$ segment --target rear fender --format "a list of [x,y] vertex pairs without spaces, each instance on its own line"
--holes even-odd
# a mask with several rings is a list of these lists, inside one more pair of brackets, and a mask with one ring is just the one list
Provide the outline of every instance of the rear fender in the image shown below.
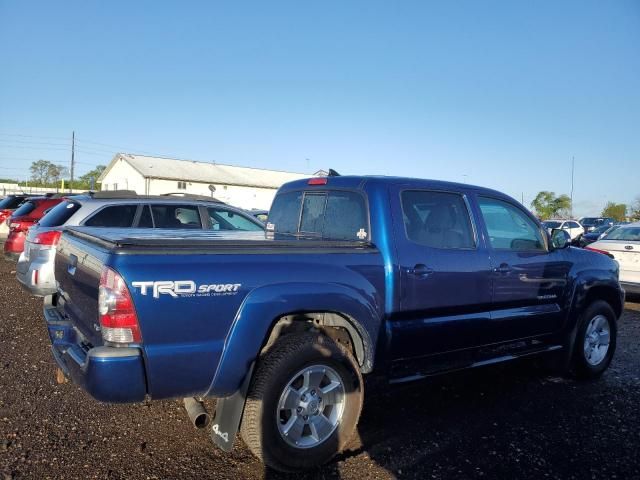
[[375,347],[382,317],[382,300],[373,288],[365,290],[338,284],[296,283],[269,285],[252,291],[244,300],[226,338],[222,356],[207,395],[218,397],[226,397],[237,391],[250,368],[251,364],[257,359],[260,351],[266,342],[277,319],[285,315],[309,312],[331,312],[340,314],[350,320],[361,337],[364,348],[363,370],[372,369]]

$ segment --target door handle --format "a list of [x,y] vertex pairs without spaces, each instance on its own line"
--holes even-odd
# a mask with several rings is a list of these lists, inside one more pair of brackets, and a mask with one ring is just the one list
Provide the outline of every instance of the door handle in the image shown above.
[[409,268],[406,272],[414,276],[422,278],[426,277],[433,273],[433,269],[423,264],[416,264],[413,268]]
[[512,268],[507,264],[506,263],[502,263],[499,267],[494,268],[492,272],[502,274],[507,274],[511,272]]

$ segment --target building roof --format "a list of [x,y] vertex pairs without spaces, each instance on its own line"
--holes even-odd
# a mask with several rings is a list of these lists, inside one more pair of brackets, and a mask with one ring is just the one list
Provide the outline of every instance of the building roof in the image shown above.
[[123,153],[117,153],[98,180],[102,182],[114,165],[121,160],[127,162],[144,177],[161,179],[185,181],[214,184],[234,185],[267,188],[278,188],[284,183],[295,180],[309,177],[310,175],[288,172],[194,161]]

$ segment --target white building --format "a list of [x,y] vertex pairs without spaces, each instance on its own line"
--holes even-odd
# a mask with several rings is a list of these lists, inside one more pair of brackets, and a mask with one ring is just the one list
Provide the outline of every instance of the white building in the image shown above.
[[269,209],[277,189],[284,183],[311,176],[303,174],[201,162],[122,153],[117,153],[98,180],[101,184],[102,190],[134,190],[137,194],[157,195],[169,193],[186,193],[211,196],[237,207],[248,209]]

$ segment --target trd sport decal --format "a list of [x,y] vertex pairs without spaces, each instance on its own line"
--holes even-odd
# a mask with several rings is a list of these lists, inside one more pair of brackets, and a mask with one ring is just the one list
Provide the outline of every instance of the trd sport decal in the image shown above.
[[219,296],[226,295],[236,295],[242,284],[206,284],[196,285],[195,281],[187,280],[181,280],[179,281],[138,281],[132,282],[132,286],[140,289],[140,294],[145,296],[151,293],[153,297],[157,299],[162,295],[169,295],[174,298],[181,297]]

